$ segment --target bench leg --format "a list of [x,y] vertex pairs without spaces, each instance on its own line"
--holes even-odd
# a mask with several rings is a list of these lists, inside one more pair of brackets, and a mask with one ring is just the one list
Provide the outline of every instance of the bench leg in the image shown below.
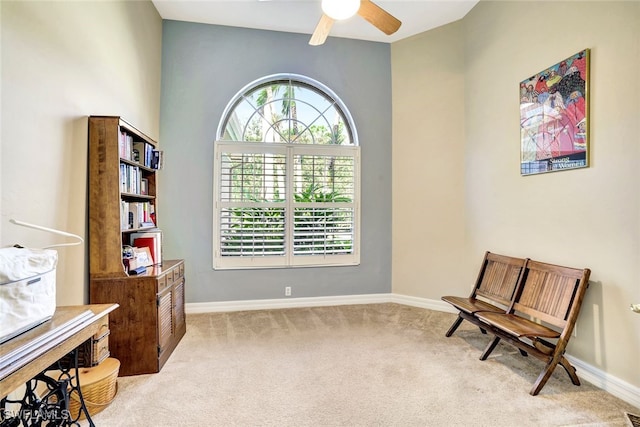
[[450,337],[456,330],[459,326],[463,320],[463,319],[459,314],[458,317],[454,322],[447,332],[445,336],[448,337]]
[[480,358],[480,360],[486,360],[487,358],[495,348],[499,342],[500,338],[496,336],[488,345],[482,354]]
[[535,397],[541,390],[544,386],[552,374],[556,366],[557,366],[559,362],[555,357],[550,359],[545,368],[541,373],[531,389],[530,394]]
[[479,330],[480,328],[481,333],[486,335],[487,333],[487,332],[484,328],[480,327]]
[[561,364],[561,365],[565,370],[569,376],[573,384],[578,386],[580,385],[580,381],[576,373],[575,369],[563,355],[559,363]]
[[558,364],[562,366],[570,377],[573,384],[579,386],[580,382],[575,369],[564,356],[560,356],[558,361],[556,357],[550,359],[546,366],[545,370],[541,373],[530,392],[530,394],[534,396],[538,394],[544,386]]

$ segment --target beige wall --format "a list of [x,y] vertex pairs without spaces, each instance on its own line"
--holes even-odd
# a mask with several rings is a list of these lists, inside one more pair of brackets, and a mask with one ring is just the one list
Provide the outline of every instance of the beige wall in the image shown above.
[[468,259],[466,242],[465,175],[465,131],[464,120],[465,94],[464,41],[461,22],[457,22],[419,35],[392,45],[393,149],[393,223],[392,227],[393,245],[393,292],[417,297],[438,298],[448,292],[452,283],[466,283],[466,278],[473,274],[473,266],[458,261]]
[[[59,237],[15,226],[7,222],[11,218],[71,232],[85,237],[86,221],[87,115],[121,115],[154,138],[159,136],[159,119],[162,21],[151,2],[65,2],[1,1],[0,5],[1,41],[1,191],[0,246],[19,243],[25,246],[39,247],[61,241]],[[87,301],[85,246],[58,249],[57,298],[59,304],[79,304]]]
[[[640,2],[480,2],[463,20],[392,45],[393,101],[393,194],[393,292],[436,300],[445,294],[468,294],[484,250],[529,257],[548,262],[592,269],[591,284],[568,353],[634,386],[640,386],[640,316],[629,311],[629,303],[640,302],[640,170],[637,159],[640,153]],[[584,169],[524,177],[519,175],[519,127],[518,82],[585,48],[591,48],[591,166]],[[407,212],[412,206],[420,208],[420,215]],[[440,109],[434,106],[434,99],[439,99]]]

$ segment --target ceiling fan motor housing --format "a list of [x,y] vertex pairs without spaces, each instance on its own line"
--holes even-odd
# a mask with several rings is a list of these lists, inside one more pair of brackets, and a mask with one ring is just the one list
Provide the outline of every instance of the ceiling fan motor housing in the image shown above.
[[355,15],[360,7],[360,0],[322,0],[321,6],[324,13],[330,17],[335,20],[342,20],[347,19]]

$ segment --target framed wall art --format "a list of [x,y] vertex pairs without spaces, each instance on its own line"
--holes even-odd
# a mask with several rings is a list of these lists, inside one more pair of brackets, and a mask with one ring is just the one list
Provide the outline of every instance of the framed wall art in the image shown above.
[[589,115],[589,49],[585,49],[519,83],[520,84],[521,175],[529,175],[585,167],[589,166]]

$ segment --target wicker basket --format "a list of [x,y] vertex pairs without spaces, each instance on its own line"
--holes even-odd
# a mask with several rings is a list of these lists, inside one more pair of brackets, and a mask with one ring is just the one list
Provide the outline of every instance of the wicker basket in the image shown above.
[[[103,362],[96,366],[91,368],[80,368],[79,375],[80,386],[85,405],[90,415],[93,415],[101,411],[109,405],[113,400],[117,392],[117,381],[120,365],[119,359],[111,358],[107,358]],[[69,412],[74,419],[80,409],[80,399],[77,391],[73,390],[70,394],[69,399]],[[85,419],[84,411],[79,419]]]

